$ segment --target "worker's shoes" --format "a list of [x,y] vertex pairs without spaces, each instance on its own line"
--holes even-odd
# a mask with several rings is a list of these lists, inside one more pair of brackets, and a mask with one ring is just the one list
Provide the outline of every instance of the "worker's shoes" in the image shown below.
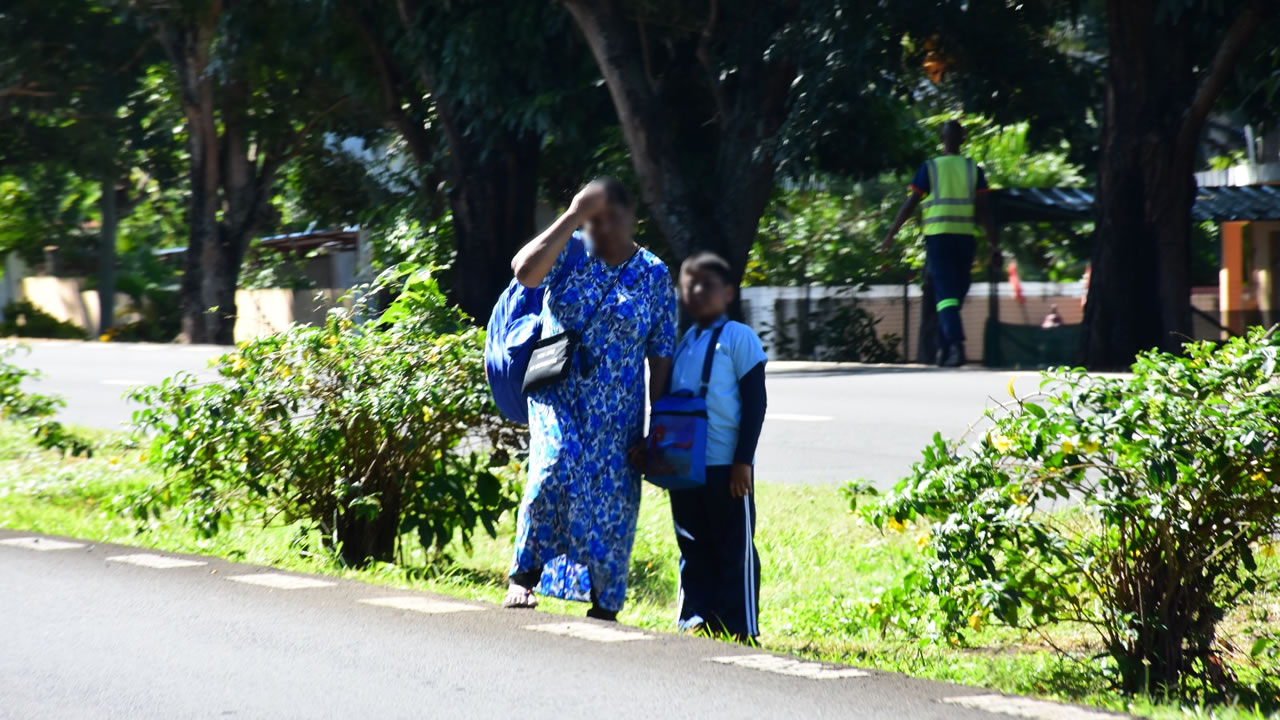
[[946,351],[940,366],[949,368],[960,367],[966,364],[964,348],[962,342],[949,346]]

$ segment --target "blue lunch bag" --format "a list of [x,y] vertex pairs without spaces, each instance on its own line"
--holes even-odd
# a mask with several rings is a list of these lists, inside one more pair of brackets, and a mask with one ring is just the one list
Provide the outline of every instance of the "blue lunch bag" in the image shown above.
[[723,325],[712,332],[702,370],[700,387],[697,395],[687,390],[665,395],[653,404],[650,414],[650,430],[646,452],[647,470],[646,479],[655,485],[670,490],[689,489],[704,486],[706,481],[706,456],[708,416],[706,398],[716,349]]

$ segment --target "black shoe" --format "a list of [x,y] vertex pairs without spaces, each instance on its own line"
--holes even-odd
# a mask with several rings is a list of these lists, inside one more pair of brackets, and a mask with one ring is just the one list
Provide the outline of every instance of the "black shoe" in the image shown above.
[[595,606],[594,606],[585,613],[588,618],[612,622],[617,622],[617,611],[611,611]]
[[963,344],[957,343],[951,345],[942,364],[943,367],[952,368],[963,366],[966,362]]

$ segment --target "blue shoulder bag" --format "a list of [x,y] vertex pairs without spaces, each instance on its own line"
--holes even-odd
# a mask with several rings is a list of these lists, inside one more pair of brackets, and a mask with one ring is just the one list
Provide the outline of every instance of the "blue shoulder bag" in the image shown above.
[[708,418],[706,398],[718,341],[724,326],[713,329],[703,365],[700,387],[696,394],[686,390],[667,394],[654,403],[650,413],[650,429],[646,454],[647,470],[646,479],[655,485],[670,490],[691,489],[706,485],[706,455]]
[[532,352],[539,342],[546,286],[557,281],[574,268],[584,253],[582,236],[576,231],[563,252],[567,254],[558,278],[546,280],[541,288],[526,288],[517,280],[512,280],[495,305],[487,326],[484,355],[486,374],[495,403],[504,416],[517,423],[528,424],[528,399],[523,387]]

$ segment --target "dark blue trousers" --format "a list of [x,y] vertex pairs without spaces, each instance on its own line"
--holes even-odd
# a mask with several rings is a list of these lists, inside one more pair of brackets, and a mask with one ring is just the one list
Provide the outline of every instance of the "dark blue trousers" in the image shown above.
[[939,347],[944,348],[964,342],[965,336],[960,311],[971,284],[971,276],[975,253],[975,239],[972,235],[950,234],[940,234],[926,236],[926,269],[932,282],[937,306],[940,341]]
[[704,624],[712,632],[730,634],[742,639],[758,636],[758,599],[760,584],[760,560],[753,541],[756,514],[753,495],[735,499],[729,492],[730,466],[709,466],[707,470],[707,482],[702,488],[670,491],[670,501],[677,540],[681,553],[680,576],[679,620],[682,630]]

